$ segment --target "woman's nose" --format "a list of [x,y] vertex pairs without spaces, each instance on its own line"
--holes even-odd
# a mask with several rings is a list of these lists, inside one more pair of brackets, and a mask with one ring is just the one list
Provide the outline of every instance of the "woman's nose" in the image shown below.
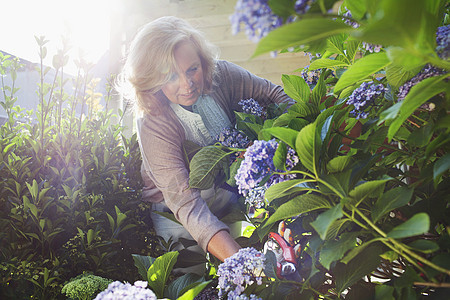
[[182,79],[182,87],[188,89],[189,89],[193,86],[193,82],[191,78],[188,76],[183,76]]

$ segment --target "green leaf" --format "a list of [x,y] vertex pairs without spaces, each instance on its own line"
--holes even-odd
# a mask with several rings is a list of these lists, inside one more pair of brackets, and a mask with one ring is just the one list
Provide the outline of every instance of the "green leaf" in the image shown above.
[[294,115],[298,117],[304,118],[308,120],[312,123],[320,113],[318,106],[311,103],[299,102],[290,107],[288,111],[288,113]]
[[348,166],[352,163],[353,159],[351,156],[337,156],[330,160],[327,164],[327,168],[328,172],[332,173],[336,173],[344,171]]
[[377,8],[377,12],[367,25],[357,32],[360,39],[371,43],[380,44],[384,46],[399,46],[408,49],[414,49],[416,53],[430,52],[434,50],[433,39],[435,36],[435,31],[441,18],[436,14],[438,13],[427,7],[427,2],[436,2],[434,1],[412,0],[398,0],[394,1],[388,0],[382,0]]
[[89,229],[87,233],[87,242],[88,246],[90,246],[94,238],[94,231],[93,229]]
[[341,61],[326,58],[323,58],[313,61],[309,67],[309,70],[314,70],[323,68],[327,68],[334,69],[337,67],[347,67],[348,65],[349,64]]
[[341,235],[339,240],[329,240],[325,242],[320,253],[319,260],[322,265],[327,269],[329,269],[332,262],[336,261],[341,259],[347,251],[355,247],[356,247],[356,238],[358,237],[358,233],[345,233]]
[[341,91],[345,88],[356,83],[357,82],[365,79],[371,75],[381,70],[391,63],[385,52],[380,52],[368,55],[362,58],[357,61],[345,72],[342,75],[336,84],[334,90],[335,94]]
[[[327,174],[320,175],[322,181],[319,186],[323,193],[330,193],[338,195],[339,197],[343,197],[347,196],[348,192],[349,184],[352,170],[347,170],[339,173]],[[324,181],[327,185],[323,184]]]
[[201,149],[192,159],[190,163],[190,173],[189,184],[191,188],[208,189],[212,187],[215,179],[221,169],[228,165],[228,153],[214,146],[209,146]]
[[306,168],[312,172],[317,176],[318,172],[318,167],[321,145],[321,141],[320,136],[316,128],[316,124],[312,123],[304,127],[298,134],[296,140],[295,149],[299,157],[301,162]]
[[199,280],[205,281],[198,275],[193,273],[188,273],[172,281],[169,285],[167,289],[167,293],[166,295],[168,299],[176,299],[183,294],[192,287],[196,286],[200,283]]
[[262,131],[270,134],[284,142],[294,149],[295,147],[295,141],[297,137],[298,133],[298,131],[289,128],[279,127],[270,127],[272,128],[267,128]]
[[389,141],[391,140],[405,120],[421,105],[427,101],[434,96],[437,95],[446,90],[448,84],[443,79],[448,78],[448,74],[445,75],[427,78],[417,84],[411,88],[408,94],[402,102],[397,115],[392,123],[390,124],[388,134]]
[[440,248],[438,244],[437,243],[430,240],[418,239],[420,240],[416,240],[408,244],[408,246],[414,249],[424,253],[432,253],[439,250]]
[[286,162],[287,148],[286,144],[281,142],[278,146],[276,150],[273,158],[273,162],[275,167],[276,168],[283,171],[286,171]]
[[277,265],[277,260],[275,255],[273,251],[269,250],[264,254],[265,256],[265,261],[264,274],[269,277],[272,278],[276,279],[278,278],[276,273]]
[[182,296],[177,299],[178,300],[190,300],[195,298],[211,281],[206,281],[198,284],[194,287],[185,292]]
[[407,221],[397,226],[390,231],[387,235],[387,237],[392,238],[402,238],[414,236],[422,234],[428,232],[430,225],[430,220],[428,214],[424,213],[417,213]]
[[241,164],[244,159],[242,158],[238,158],[231,164],[230,169],[230,175],[228,180],[226,181],[228,185],[232,186],[236,186],[236,181],[235,176],[237,173],[238,169],[239,169]]
[[441,175],[445,172],[450,169],[450,153],[447,153],[447,154],[438,159],[434,164],[433,169],[433,179],[435,180]]
[[308,102],[310,94],[310,90],[309,86],[302,77],[301,77],[297,75],[289,75],[283,74],[282,76],[282,80],[285,93],[290,97],[295,100],[298,101]]
[[403,206],[409,203],[412,197],[414,190],[407,187],[398,187],[388,191],[381,196],[373,206],[371,216],[373,221],[376,222],[384,215],[389,212],[395,209]]
[[414,72],[406,71],[400,66],[393,64],[391,64],[386,67],[386,78],[391,86],[398,88],[408,80],[414,76],[418,72]]
[[317,41],[323,40],[331,36],[338,34],[352,31],[354,29],[342,22],[320,17],[315,18],[301,19],[299,21],[282,26],[272,31],[259,42],[254,54],[253,57],[272,51],[288,48],[294,46],[305,45],[309,45]]
[[39,189],[37,182],[34,178],[31,186],[27,181],[26,184],[31,195],[33,200],[37,200]]
[[164,289],[166,285],[167,280],[170,274],[177,259],[179,253],[175,251],[165,253],[165,254],[157,258],[154,262],[149,268],[147,272],[147,277],[148,283],[150,287],[155,293],[158,298],[164,298]]
[[148,256],[144,256],[136,254],[132,254],[133,259],[136,267],[137,268],[142,280],[146,281],[148,280],[147,275],[148,270],[155,260],[155,258]]
[[345,0],[343,4],[342,3],[342,7],[346,7],[351,11],[352,15],[355,19],[361,19],[364,15],[367,10],[366,1],[356,0]]
[[313,194],[304,194],[298,196],[287,202],[281,205],[267,221],[265,225],[266,226],[270,225],[280,220],[296,216],[300,214],[320,209],[329,208],[331,207],[330,203],[324,198],[320,196]]
[[321,101],[326,95],[327,89],[324,80],[325,72],[322,72],[317,83],[312,92],[311,97],[311,103],[318,107],[319,106]]
[[316,219],[316,220],[311,223],[311,225],[317,232],[323,241],[324,240],[325,240],[328,231],[332,223],[336,220],[337,220],[343,216],[342,204],[340,203],[335,206],[320,214]]
[[338,263],[333,270],[333,274],[335,275],[336,288],[339,295],[346,289],[351,286],[366,275],[370,274],[373,271],[378,267],[380,263],[380,259],[379,255],[381,252],[379,246],[372,246],[367,248],[363,251],[348,264]]
[[383,191],[386,182],[392,179],[393,178],[388,178],[386,179],[376,180],[365,182],[357,186],[352,190],[349,192],[349,196],[354,199],[358,201],[361,201],[367,197],[376,198],[378,198]]
[[394,292],[394,287],[387,285],[376,285],[375,288],[375,296],[374,300],[395,300],[395,298],[393,294]]
[[294,193],[308,190],[312,189],[305,185],[305,183],[310,182],[303,179],[292,179],[294,180],[289,180],[274,184],[269,187],[264,194],[266,199],[269,203],[273,200]]
[[116,205],[115,208],[117,224],[117,226],[118,228],[125,219],[126,219],[126,215],[120,211],[120,210]]

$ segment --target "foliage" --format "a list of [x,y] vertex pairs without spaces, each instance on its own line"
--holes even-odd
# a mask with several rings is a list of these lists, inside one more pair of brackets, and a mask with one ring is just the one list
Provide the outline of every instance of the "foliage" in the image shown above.
[[206,280],[205,277],[201,277],[192,273],[185,274],[174,279],[169,284],[169,277],[180,254],[176,251],[172,251],[155,258],[149,256],[133,255],[135,262],[135,264],[138,269],[142,279],[147,281],[149,286],[154,292],[158,299],[164,298],[173,299],[193,299],[206,287],[211,283],[211,280]]
[[101,291],[107,288],[112,281],[112,280],[86,273],[78,276],[72,279],[67,283],[63,287],[61,291],[65,295],[70,298],[83,300],[87,299],[91,300]]
[[[37,37],[41,61],[36,70],[41,76],[36,90],[40,101],[35,111],[26,111],[15,104],[17,89],[15,82],[19,73],[24,71],[17,59],[4,55],[0,56],[0,70],[2,77],[2,105],[7,114],[7,121],[0,129],[0,224],[3,229],[0,235],[0,297],[20,299],[33,296],[39,298],[62,298],[61,289],[64,282],[86,271],[106,278],[132,281],[138,277],[131,254],[154,255],[160,252],[149,218],[149,205],[140,202],[142,182],[140,175],[140,154],[136,136],[128,138],[122,135],[123,128],[117,124],[118,117],[112,114],[111,105],[112,89],[109,83],[103,98],[98,94],[96,85],[98,81],[92,79],[92,66],[81,59],[76,61],[79,71],[77,77],[71,77],[64,73],[64,67],[68,61],[66,46],[53,58],[53,69],[43,65],[42,61],[47,54],[44,37]],[[3,80],[9,74],[13,83],[8,87]],[[97,110],[98,106],[103,105],[105,110]]]
[[[264,35],[257,45],[255,56],[268,52],[307,51],[311,53],[311,63],[307,71],[319,70],[316,82],[310,86],[302,76],[282,75],[285,91],[296,102],[282,114],[265,119],[236,112],[237,126],[252,142],[276,139],[282,147],[294,149],[300,161],[291,170],[286,163],[286,150],[278,152],[268,164],[275,164],[278,168],[257,182],[259,188],[269,182],[270,176],[295,175],[290,179],[269,185],[262,200],[266,205],[255,214],[245,211],[251,224],[251,237],[240,240],[241,244],[259,249],[279,221],[286,221],[302,247],[299,265],[302,281],[298,282],[274,278],[263,278],[265,289],[259,289],[256,283],[247,287],[241,296],[255,295],[267,299],[281,298],[302,299],[388,299],[418,299],[424,296],[441,297],[449,285],[450,268],[449,241],[449,147],[450,143],[448,74],[450,67],[448,56],[448,1],[390,0],[367,1],[347,0],[342,1],[324,0],[310,1],[307,12],[296,13],[294,0],[280,1],[252,1],[268,5],[286,23]],[[198,188],[207,187],[217,174],[225,174],[227,183],[236,187],[235,177],[247,154],[246,149],[234,148],[221,144],[201,148],[190,162],[192,185]],[[250,1],[239,1],[238,10],[245,3],[250,6]],[[241,18],[238,22],[246,22],[252,18]]]

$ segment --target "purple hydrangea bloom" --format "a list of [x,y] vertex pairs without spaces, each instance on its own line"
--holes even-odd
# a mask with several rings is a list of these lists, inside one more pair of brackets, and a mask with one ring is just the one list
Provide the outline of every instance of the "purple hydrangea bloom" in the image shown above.
[[354,109],[350,113],[355,115],[357,119],[364,118],[368,118],[368,112],[363,111],[371,105],[373,105],[376,99],[383,95],[385,91],[385,87],[381,84],[376,84],[372,81],[368,82],[364,82],[356,89],[353,92],[349,97],[347,101],[347,105],[354,105]]
[[310,87],[312,90],[317,83],[320,77],[321,71],[318,69],[310,71],[308,68],[310,66],[306,66],[302,71],[301,74],[302,77],[305,81]]
[[262,106],[255,100],[252,98],[248,98],[250,99],[244,99],[239,101],[238,103],[241,107],[243,112],[247,114],[249,114],[257,116],[264,118],[266,117],[266,112]]
[[240,295],[234,298],[236,300],[262,300],[262,298],[255,296],[257,295],[251,294],[250,294],[249,298],[247,295],[243,294]]
[[[283,19],[273,13],[268,3],[270,0],[238,0],[235,7],[235,12],[230,16],[230,20],[232,27],[232,33],[236,34],[241,31],[241,23],[243,23],[245,32],[250,41],[257,42],[271,31],[283,24]],[[302,14],[308,11],[310,7],[309,3],[314,1],[302,0],[297,0],[295,3],[295,9],[298,14]],[[289,18],[286,22],[292,22],[295,18]]]
[[157,298],[153,291],[151,289],[147,289],[148,282],[144,281],[136,281],[133,286],[129,283],[123,283],[119,281],[114,281],[108,285],[107,289],[98,294],[94,300],[156,300]]
[[[278,142],[274,139],[267,141],[256,140],[253,145],[249,147],[244,155],[244,159],[239,168],[235,177],[239,192],[246,198],[245,202],[257,208],[259,208],[263,206],[265,202],[265,190],[274,184],[294,178],[295,174],[289,174],[285,175],[277,174],[270,176],[273,172],[281,172],[281,170],[276,169],[273,162],[273,158],[278,147]],[[298,162],[299,160],[293,149],[289,149],[287,154],[286,163],[287,170],[291,170]],[[260,184],[265,178],[266,180],[269,175],[270,177],[261,187]]]
[[407,95],[412,87],[414,86],[423,80],[427,78],[442,75],[446,73],[445,70],[439,69],[429,64],[427,64],[420,72],[408,81],[401,86],[400,85],[399,91],[397,96],[399,100],[403,100]]
[[233,148],[246,148],[250,142],[248,138],[243,132],[238,130],[234,128],[229,128],[227,127],[222,130],[220,134],[216,137],[216,140],[221,144],[226,147]]
[[381,45],[376,45],[364,42],[363,41],[362,46],[365,50],[370,52],[371,53],[375,53],[373,52],[377,53],[380,52],[380,51],[382,47]]
[[438,27],[436,34],[436,42],[437,44],[436,51],[438,55],[441,59],[446,59],[449,57],[450,51],[450,25],[448,25],[444,26]]
[[354,28],[355,28],[355,29],[360,27],[359,23],[351,21],[352,20],[346,19],[348,18],[352,18],[352,14],[350,10],[348,10],[342,15],[347,18],[343,19],[344,23]]
[[[252,247],[240,249],[237,253],[230,257],[225,259],[223,263],[219,265],[217,273],[219,277],[218,281],[219,285],[219,298],[223,297],[225,294],[229,294],[227,299],[242,299],[238,297],[243,293],[247,285],[250,285],[256,282],[258,285],[262,285],[262,280],[261,275],[264,269],[264,264],[265,258],[262,253],[253,248]],[[257,299],[255,295],[252,299]]]

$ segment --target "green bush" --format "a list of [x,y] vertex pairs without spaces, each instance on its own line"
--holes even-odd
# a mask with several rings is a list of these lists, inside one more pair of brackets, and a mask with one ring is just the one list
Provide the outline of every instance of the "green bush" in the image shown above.
[[[307,72],[317,71],[317,82],[310,86],[306,76],[282,75],[285,92],[297,101],[284,114],[264,120],[251,114],[236,113],[237,127],[253,141],[275,139],[280,144],[271,161],[262,167],[263,161],[253,161],[252,170],[261,170],[260,189],[266,188],[257,219],[247,214],[253,225],[247,230],[249,237],[240,240],[241,244],[261,250],[270,230],[275,232],[279,221],[285,221],[294,234],[294,240],[302,246],[298,266],[302,281],[263,278],[263,285],[251,284],[243,292],[267,299],[418,299],[425,296],[432,298],[443,297],[449,284],[450,268],[449,160],[450,132],[448,112],[450,108],[449,89],[448,1],[391,0],[369,1],[352,0],[338,1],[315,1],[307,13],[296,13],[293,1],[268,1],[273,12],[291,22],[272,31],[259,41],[254,56],[271,51],[309,51],[313,58]],[[244,154],[249,149],[234,149],[218,144],[204,147],[196,153],[190,163],[192,187],[208,188],[221,172],[229,184],[235,185],[234,176],[240,168],[251,168],[237,158],[230,167],[228,161],[236,152]],[[291,170],[285,165],[288,147],[294,150],[300,162]],[[267,187],[269,175],[288,174],[296,177]],[[272,267],[276,267],[274,255],[266,254],[266,275],[274,274]],[[436,44],[436,33],[440,26],[446,26],[444,32],[444,46]],[[340,14],[328,11],[336,4],[340,4]],[[378,95],[370,86],[381,85],[383,92]],[[362,103],[368,91],[377,96]],[[370,44],[380,46],[378,52],[370,51]],[[275,166],[268,174],[264,173],[270,164]],[[423,75],[433,67],[433,75]],[[351,10],[353,16],[345,14],[346,8]]]
[[[107,93],[103,97],[105,110],[97,110],[100,96],[95,91],[96,80],[89,74],[92,66],[81,60],[77,62],[81,70],[76,78],[68,78],[62,70],[69,59],[64,49],[53,58],[53,66],[56,72],[54,78],[48,78],[50,67],[43,67],[42,62],[46,54],[45,38],[37,38],[42,63],[38,70],[41,80],[38,86],[39,105],[36,111],[26,111],[15,105],[18,87],[2,85],[3,99],[2,105],[8,116],[7,122],[0,128],[0,224],[2,230],[0,237],[0,297],[19,299],[33,296],[39,298],[61,298],[62,283],[86,271],[106,278],[132,281],[139,277],[132,258],[131,253],[156,256],[160,252],[149,217],[149,206],[141,202],[140,154],[136,136],[127,138],[122,134],[123,128],[110,120],[119,118],[107,107],[111,105],[111,85],[107,85]],[[17,59],[2,55],[0,59],[0,71],[2,75],[9,74],[14,82],[21,66]],[[66,85],[70,79],[75,90],[70,94]]]

